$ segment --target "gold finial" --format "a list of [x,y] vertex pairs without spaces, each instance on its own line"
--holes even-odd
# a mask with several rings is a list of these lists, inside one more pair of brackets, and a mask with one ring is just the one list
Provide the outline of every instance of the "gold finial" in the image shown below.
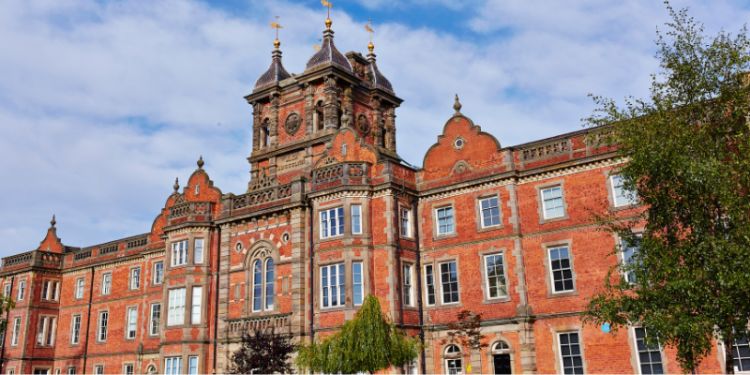
[[367,24],[365,24],[365,29],[369,34],[369,38],[368,49],[370,53],[373,53],[374,49],[374,45],[372,41],[374,30],[372,27],[372,23],[371,19],[369,19]]
[[176,177],[175,180],[173,187],[175,193],[177,193],[179,189],[180,186],[179,185],[178,177]]
[[201,155],[198,160],[197,163],[198,168],[201,169],[202,169],[204,164],[204,159],[203,161],[202,155]]
[[275,29],[275,39],[273,43],[275,49],[279,49],[280,45],[279,36],[279,29],[283,28],[283,26],[278,23],[279,17],[280,16],[275,16],[276,20],[277,21],[272,21],[270,24],[271,28]]
[[327,8],[327,17],[325,21],[326,29],[330,29],[331,27],[332,22],[330,18],[330,11],[332,7],[333,6],[331,2],[327,0],[321,0],[321,4],[325,7]]
[[56,225],[56,216],[54,213],[50,222],[51,226],[51,227],[55,227]]
[[453,107],[455,111],[456,114],[460,114],[460,111],[462,107],[462,105],[459,100],[459,98],[457,94],[455,94],[455,98]]

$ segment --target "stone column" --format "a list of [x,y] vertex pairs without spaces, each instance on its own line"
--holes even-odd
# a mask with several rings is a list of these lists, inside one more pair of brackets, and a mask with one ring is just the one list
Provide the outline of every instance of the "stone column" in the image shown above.
[[334,77],[326,77],[324,92],[325,96],[324,111],[324,129],[335,129],[339,128],[339,114],[340,104],[338,96],[339,90]]

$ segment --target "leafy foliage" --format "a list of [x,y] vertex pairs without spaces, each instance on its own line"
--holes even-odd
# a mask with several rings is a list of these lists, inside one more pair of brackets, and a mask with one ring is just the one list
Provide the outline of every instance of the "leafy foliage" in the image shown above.
[[245,374],[254,373],[259,374],[282,373],[293,373],[289,357],[295,351],[295,346],[291,343],[291,339],[290,335],[276,333],[274,329],[268,330],[262,330],[256,329],[252,334],[244,333],[242,339],[242,346],[232,355],[232,359],[230,373],[237,374]]
[[[601,127],[628,162],[619,172],[624,178],[626,188],[636,191],[644,207],[642,215],[631,222],[609,217],[604,224],[627,242],[640,241],[640,249],[631,263],[619,265],[610,271],[604,290],[590,301],[586,320],[598,324],[608,321],[615,328],[639,323],[664,344],[676,347],[678,360],[685,371],[693,370],[710,351],[714,339],[723,340],[727,348],[731,348],[735,338],[747,335],[750,316],[750,117],[750,41],[745,27],[735,37],[723,31],[709,39],[704,34],[703,27],[684,10],[676,10],[665,3],[672,20],[666,24],[666,33],[658,31],[657,42],[661,73],[652,75],[650,99],[627,99],[622,108],[609,98],[593,97],[599,108],[587,121],[591,126]],[[637,282],[632,284],[614,275],[632,271]],[[732,350],[726,350],[726,372],[733,372]],[[640,240],[632,232],[637,222],[646,223]]]
[[0,336],[4,337],[5,332],[6,334],[8,323],[8,316],[11,310],[15,307],[15,303],[11,296],[0,296],[0,316],[2,316],[2,319],[0,319]]
[[480,342],[485,335],[482,335],[480,330],[481,320],[481,314],[476,314],[468,310],[461,310],[457,315],[456,320],[450,323],[449,326],[448,337],[447,342],[453,343],[458,342],[461,346],[477,350],[489,346],[485,343]]
[[339,332],[324,339],[319,343],[314,342],[301,347],[298,353],[297,363],[300,368],[313,372],[332,373],[348,373],[367,372],[371,373],[393,366],[403,366],[417,357],[417,344],[416,340],[406,337],[404,333],[398,329],[382,314],[380,304],[375,296],[367,296],[355,318],[345,323]]

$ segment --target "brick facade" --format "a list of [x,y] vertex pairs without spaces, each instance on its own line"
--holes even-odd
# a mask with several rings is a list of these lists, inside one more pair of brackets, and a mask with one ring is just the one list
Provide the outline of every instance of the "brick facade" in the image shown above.
[[[252,177],[242,194],[222,193],[211,181],[201,160],[182,188],[177,182],[148,233],[80,249],[60,243],[54,222],[36,250],[4,258],[0,276],[17,303],[10,315],[1,355],[3,372],[28,373],[38,369],[93,374],[100,365],[105,373],[124,373],[131,364],[135,373],[164,372],[167,362],[179,357],[179,372],[224,372],[242,333],[253,327],[275,327],[301,341],[327,336],[356,313],[361,295],[377,295],[385,312],[411,335],[423,337],[424,349],[414,367],[422,373],[447,372],[448,359],[460,359],[463,371],[491,373],[505,360],[514,373],[563,373],[561,341],[576,335],[582,354],[582,369],[587,372],[628,373],[639,372],[637,345],[632,329],[610,334],[581,323],[580,314],[619,257],[614,253],[616,238],[596,226],[592,215],[612,211],[621,218],[633,217],[640,209],[636,204],[616,207],[611,177],[622,163],[611,148],[598,146],[595,131],[584,130],[507,148],[462,114],[458,100],[436,143],[427,151],[420,169],[403,162],[396,151],[395,109],[402,103],[377,67],[374,54],[340,53],[333,43],[333,30],[326,29],[322,45],[303,73],[293,76],[283,69],[280,50],[274,50],[272,64],[246,98],[253,110],[251,166]],[[447,325],[463,309],[482,314],[482,331],[487,347],[479,351],[459,347],[460,353],[446,354]],[[721,372],[722,353],[718,348],[703,362],[700,372]],[[665,371],[680,372],[672,350],[665,349],[660,357]],[[560,256],[567,258],[568,285],[552,276]],[[159,306],[160,318],[152,324],[154,306]],[[101,322],[106,311],[106,335]],[[136,321],[128,322],[133,308]]]

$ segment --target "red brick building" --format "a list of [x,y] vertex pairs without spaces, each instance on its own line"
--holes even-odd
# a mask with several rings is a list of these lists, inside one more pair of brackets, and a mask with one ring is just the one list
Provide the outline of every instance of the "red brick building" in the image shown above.
[[[300,74],[291,75],[283,68],[278,41],[269,67],[246,98],[253,110],[251,165],[252,176],[245,193],[224,193],[212,184],[202,159],[183,187],[177,182],[147,233],[87,247],[66,246],[57,236],[54,218],[44,240],[35,250],[4,258],[0,275],[4,293],[13,296],[16,306],[8,317],[8,328],[0,355],[3,373],[207,373],[224,371],[242,332],[255,327],[276,327],[302,341],[326,336],[355,314],[365,294],[376,295],[393,322],[424,341],[424,350],[409,372],[618,373],[681,371],[671,351],[646,346],[637,328],[610,334],[581,323],[580,314],[592,294],[601,287],[608,269],[634,249],[611,254],[619,240],[596,226],[592,213],[611,211],[622,217],[632,216],[639,210],[618,182],[617,168],[622,162],[610,148],[597,146],[595,131],[583,130],[508,148],[463,115],[458,97],[441,133],[418,168],[402,160],[396,150],[396,109],[402,102],[378,67],[372,45],[368,55],[339,53],[328,21],[321,47]],[[446,342],[447,326],[462,309],[481,314],[485,347],[479,351]],[[700,368],[700,372],[721,372],[723,354],[718,347]]]

